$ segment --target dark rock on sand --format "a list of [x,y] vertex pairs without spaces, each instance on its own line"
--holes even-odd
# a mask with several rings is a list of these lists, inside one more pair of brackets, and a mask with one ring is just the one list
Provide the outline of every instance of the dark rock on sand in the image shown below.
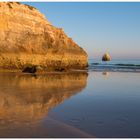
[[35,73],[37,71],[37,67],[35,66],[29,66],[25,67],[25,69],[21,72],[28,73]]

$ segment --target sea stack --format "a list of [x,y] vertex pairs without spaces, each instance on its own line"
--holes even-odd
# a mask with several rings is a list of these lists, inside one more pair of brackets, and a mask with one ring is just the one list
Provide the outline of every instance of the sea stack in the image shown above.
[[0,68],[9,69],[19,69],[24,70],[22,69],[29,65],[32,66],[38,66],[46,70],[52,70],[75,69],[84,69],[88,64],[87,55],[85,51],[79,46],[70,38],[65,34],[62,28],[58,28],[54,26],[48,21],[44,15],[40,13],[37,9],[31,6],[23,4],[16,2],[0,2],[0,59]]
[[110,61],[111,59],[110,55],[108,54],[110,53],[105,53],[102,58],[102,61]]

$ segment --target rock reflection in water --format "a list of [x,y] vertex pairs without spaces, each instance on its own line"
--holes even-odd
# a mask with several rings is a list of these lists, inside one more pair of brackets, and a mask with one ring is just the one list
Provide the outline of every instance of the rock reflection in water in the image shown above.
[[35,76],[19,74],[15,74],[1,73],[0,76],[0,130],[7,129],[12,129],[29,125],[33,124],[39,121],[45,117],[46,117],[49,110],[63,102],[67,99],[81,91],[86,85],[87,73],[79,73],[57,74],[52,74]]

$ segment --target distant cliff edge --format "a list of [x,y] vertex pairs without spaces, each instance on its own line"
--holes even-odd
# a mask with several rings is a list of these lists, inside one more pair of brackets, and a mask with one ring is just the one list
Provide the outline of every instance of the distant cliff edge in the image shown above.
[[40,13],[37,9],[31,6],[23,4],[16,2],[0,2],[0,68],[9,69],[22,69],[26,66],[31,65],[39,66],[47,70],[56,70],[68,68],[67,69],[73,68],[76,69],[84,69],[88,65],[86,52],[80,47],[70,38],[64,33],[63,29],[54,27],[45,17],[44,15]]

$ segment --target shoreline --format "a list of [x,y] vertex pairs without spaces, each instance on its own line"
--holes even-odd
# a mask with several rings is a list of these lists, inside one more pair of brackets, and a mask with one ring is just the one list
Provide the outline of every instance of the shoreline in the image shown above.
[[0,73],[16,73],[28,75],[36,75],[51,74],[62,74],[77,73],[84,73],[97,72],[101,72],[101,73],[105,72],[109,72],[118,73],[116,72],[123,73],[140,73],[140,71],[136,71],[122,70],[104,70],[106,69],[102,70],[90,69],[86,68],[88,69],[72,69],[65,71],[45,71],[44,69],[44,71],[32,73],[28,72],[22,72],[22,70],[16,69],[11,69],[13,70],[9,69],[1,69],[0,67]]
[[38,75],[43,74],[65,74],[69,73],[67,74],[72,73],[88,73],[88,70],[84,69],[86,70],[76,69],[72,69],[65,71],[45,71],[45,70],[38,72],[33,73],[27,72],[22,72],[22,70],[16,69],[11,69],[13,70],[9,69],[4,69],[0,68],[0,73],[16,73],[28,75],[36,75],[40,74]]
[[120,70],[115,71],[113,70],[88,70],[88,72],[103,72],[101,73],[106,72],[118,73],[116,72],[121,73],[140,73],[140,71],[130,71],[126,70],[128,71]]

